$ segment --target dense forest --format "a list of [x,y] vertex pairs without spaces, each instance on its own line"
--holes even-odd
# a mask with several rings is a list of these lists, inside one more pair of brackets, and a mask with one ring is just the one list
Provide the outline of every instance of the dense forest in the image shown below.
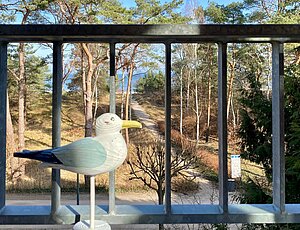
[[[198,0],[173,0],[165,2],[154,0],[136,0],[129,6],[118,0],[12,0],[8,1],[2,0],[0,4],[0,23],[5,24],[148,24],[280,24],[300,24],[300,4],[298,0],[252,0],[234,1],[225,6],[210,1],[204,8]],[[269,182],[271,182],[271,124],[270,120],[272,89],[271,91],[272,69],[271,44],[230,43],[228,47],[228,79],[227,112],[230,147],[241,152],[243,157],[264,167]],[[193,44],[172,44],[172,105],[176,105],[173,112],[172,129],[178,131],[183,138],[195,141],[196,143],[215,141],[217,137],[217,45],[212,43]],[[51,94],[51,81],[52,44],[37,44],[19,43],[9,45],[8,73],[9,77],[8,88],[8,131],[7,135],[8,145],[9,173],[12,181],[23,175],[22,162],[11,158],[12,151],[27,149],[29,141],[25,134],[33,125],[37,126],[42,123],[41,113],[50,115],[47,105]],[[64,44],[64,77],[63,82],[64,98],[75,104],[83,115],[83,119],[76,122],[84,124],[84,136],[93,136],[93,124],[97,115],[104,111],[102,103],[109,91],[108,79],[109,59],[109,44],[87,43],[77,43],[75,44]],[[116,44],[117,89],[120,93],[120,107],[118,112],[125,120],[130,118],[130,96],[132,91],[142,94],[152,94],[163,103],[164,81],[164,46],[148,44]],[[298,90],[300,86],[300,44],[285,44],[284,49],[285,60],[286,118],[286,142],[288,193],[288,202],[300,202],[299,194],[295,193],[295,188],[300,187],[300,176],[299,149],[300,140],[299,107],[300,96]],[[270,192],[266,186],[261,189],[266,198],[261,202],[267,202]],[[250,197],[244,196],[244,202],[253,202]],[[249,181],[250,185],[257,186],[256,181]]]

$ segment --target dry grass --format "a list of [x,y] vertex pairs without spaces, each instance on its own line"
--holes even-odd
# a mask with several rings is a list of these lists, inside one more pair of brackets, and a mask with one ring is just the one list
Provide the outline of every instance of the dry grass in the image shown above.
[[[202,139],[198,144],[198,150],[197,155],[204,167],[203,175],[208,174],[210,178],[213,173],[213,177],[217,177],[219,165],[218,148],[218,141],[217,137],[213,137],[210,142],[205,143]],[[165,128],[165,121],[164,123],[165,116],[164,114],[163,95],[135,95],[135,99],[140,103],[153,120],[157,121],[159,132],[164,136]],[[258,177],[265,178],[265,174],[263,168],[259,165],[250,162],[250,161],[242,159],[241,161],[242,177],[246,179],[247,177],[254,178]],[[179,142],[183,140],[178,130],[174,129],[175,126],[179,126],[178,116],[179,112],[179,108],[177,104],[172,104],[172,126],[174,126],[171,131],[171,135],[172,141]],[[195,131],[195,119],[192,115],[184,118],[183,123],[183,132],[187,134],[185,138],[190,138]],[[230,178],[231,170],[231,163],[230,154],[239,154],[239,148],[238,144],[234,138],[229,138],[228,149],[228,173]],[[212,117],[212,125],[211,129],[216,133],[217,127],[217,117]],[[204,128],[200,125],[201,128],[200,133],[204,133]]]
[[[28,120],[27,129],[25,133],[26,141],[26,148],[31,150],[38,149],[51,148],[51,107],[50,100],[43,99],[37,109],[33,110],[28,113]],[[38,192],[51,190],[51,169],[40,168],[38,162],[29,160],[24,160],[25,170],[25,175],[14,181],[9,180],[8,175],[7,186],[8,190],[13,191],[36,191]],[[77,106],[79,98],[64,97],[62,112],[62,133],[61,131],[62,140],[61,144],[63,145],[84,137],[84,120],[83,109]],[[202,162],[207,167],[203,169],[203,175],[213,173],[216,178],[218,171],[218,145],[216,140],[208,143],[201,142],[198,146],[198,155]],[[164,129],[164,106],[160,99],[155,103],[151,102],[150,98],[139,95],[135,95],[136,99],[150,116],[154,120],[158,122],[161,133]],[[121,167],[116,170],[116,187],[117,191],[134,191],[147,189],[137,180],[129,181],[129,175],[130,171],[129,166],[125,162]],[[155,139],[151,133],[144,130],[130,130],[130,139],[133,143],[128,146],[128,158],[134,156],[135,145],[145,145]],[[68,191],[75,191],[77,174],[61,170],[61,179],[62,189]],[[243,175],[252,177],[258,175],[265,176],[261,167],[244,160],[242,160],[242,165]],[[96,177],[96,185],[98,189],[104,191],[108,189],[108,174],[104,174]],[[99,109],[101,113],[106,112],[108,105],[108,97],[101,99],[103,103]],[[178,131],[172,128],[172,139],[178,141],[182,139],[178,137]],[[82,188],[84,184],[84,177],[80,175],[80,182]],[[185,184],[184,187],[193,188],[195,184]],[[229,152],[237,152],[233,149],[229,148]],[[172,111],[175,115],[177,111]]]

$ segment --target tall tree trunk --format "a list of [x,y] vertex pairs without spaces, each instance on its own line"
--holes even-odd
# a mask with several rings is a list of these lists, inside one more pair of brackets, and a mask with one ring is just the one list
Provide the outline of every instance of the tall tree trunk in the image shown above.
[[180,77],[180,132],[182,138],[183,132],[183,71],[184,67],[181,68]]
[[96,119],[98,107],[98,101],[100,93],[99,94],[98,83],[98,79],[101,74],[100,70],[99,69],[98,67],[95,71],[94,69],[94,75],[95,75],[96,72],[96,76],[94,76],[94,82],[93,87],[92,96],[91,101],[95,103],[93,114],[93,118],[92,123],[93,125]]
[[[25,108],[26,86],[25,65],[25,58],[24,43],[20,43],[19,48],[19,67],[18,96],[18,151],[20,151],[24,150],[25,146],[25,139],[24,135],[25,131]],[[23,164],[24,160],[25,159],[19,158],[16,161],[12,156],[11,161],[13,163],[12,180],[13,181],[17,178],[19,178],[25,172],[25,168]],[[9,119],[11,119],[10,114],[9,115]],[[7,122],[11,122],[11,120]]]
[[15,153],[16,148],[15,147],[14,133],[11,116],[10,111],[10,109],[8,95],[7,96],[7,119],[6,117],[7,125],[7,130],[6,134],[7,140],[7,150],[6,154],[7,162],[9,162],[8,166],[9,170],[7,171],[11,174],[10,178],[12,178],[13,172],[13,168],[15,168],[14,162],[11,161],[12,155],[14,151]]
[[[82,42],[82,47],[86,56],[87,56],[88,65],[88,69],[87,73],[83,76],[84,101],[85,109],[84,107],[85,117],[85,137],[91,137],[93,132],[93,109],[92,104],[93,106],[92,95],[92,79],[94,72],[93,56],[92,55],[89,49],[87,44],[83,43]],[[89,176],[84,176],[85,180],[85,188],[89,190]]]
[[271,89],[270,85],[271,87],[272,71],[272,48],[270,44],[268,47],[268,71],[269,69],[267,76],[267,98],[270,99]]
[[14,132],[13,127],[10,110],[8,95],[7,96],[7,134],[6,132],[7,140],[7,151],[6,155],[8,164],[7,163],[7,167],[8,177],[13,186],[16,180],[21,177],[23,173],[25,168],[24,169],[23,161],[19,158],[14,158],[12,154],[16,151],[16,147],[14,137]]
[[211,93],[212,89],[211,84],[211,77],[212,61],[212,57],[213,53],[211,51],[211,45],[209,45],[209,59],[208,76],[208,92],[207,109],[207,119],[206,134],[206,142],[210,141],[209,140],[210,132],[210,127],[211,109]]
[[125,85],[125,70],[123,67],[122,72],[121,87],[121,119],[124,119],[124,101],[125,97],[124,99]]
[[[135,67],[134,58],[137,52],[137,47],[138,49],[139,44],[136,44],[133,49],[131,56],[130,64],[129,65],[129,73],[128,77],[127,88],[125,100],[125,120],[128,120],[129,118],[129,108],[130,100],[131,86],[133,74],[134,68]],[[129,139],[128,130],[127,128],[125,131],[125,139],[126,143],[129,143]]]
[[25,140],[24,136],[25,128],[25,103],[26,87],[25,66],[25,60],[24,43],[20,43],[19,48],[19,78],[18,87],[19,85],[18,96],[19,103],[18,108],[18,150],[21,151],[25,148]]
[[[195,77],[194,75],[195,83],[195,104],[196,122],[196,138],[197,144],[200,138],[200,113],[198,93],[198,77],[197,64],[195,64],[194,71]],[[199,45],[195,44],[194,49],[194,53],[195,63],[197,63],[198,56],[197,53],[198,46]]]
[[[200,135],[200,119],[199,108],[198,91],[198,84],[196,80],[195,82],[195,105],[196,121],[196,139],[197,143],[198,143]],[[195,75],[197,72],[198,71],[195,71]]]
[[83,98],[84,112],[85,114],[86,102],[85,98],[86,86],[86,71],[84,59],[84,53],[83,48],[81,43],[81,63],[82,79],[82,94]]
[[[130,101],[131,85],[132,79],[134,67],[134,61],[132,60],[130,64],[129,74],[128,76],[127,89],[125,101],[125,120],[128,120],[129,118],[129,107]],[[129,138],[128,129],[126,129],[125,132],[125,138],[127,145],[129,142]]]
[[209,67],[208,74],[208,94],[207,111],[207,119],[206,136],[206,142],[210,141],[209,140],[210,132],[210,125],[211,109],[211,74],[210,69]]
[[232,117],[233,125],[233,131],[234,129],[233,133],[235,134],[236,126],[237,123],[236,118],[233,102],[233,94],[232,92],[231,103],[231,107],[232,113],[233,119]]
[[191,71],[189,67],[188,69],[188,73],[187,77],[188,77],[187,81],[187,85],[186,100],[186,114],[189,115],[190,103],[190,85]]
[[95,101],[95,105],[93,117],[94,118],[93,120],[93,124],[94,122],[94,121],[97,115],[98,105],[98,94],[97,79],[94,86],[94,93],[93,100]]
[[235,56],[235,49],[236,45],[234,43],[233,45],[232,57],[232,61],[233,62],[229,63],[230,69],[230,77],[228,89],[227,104],[227,120],[229,117],[230,107],[232,94],[233,90],[233,84],[235,76],[235,67],[236,63]]
[[[24,136],[25,130],[25,106],[26,100],[25,102],[26,94],[26,85],[25,64],[25,47],[24,43],[20,43],[18,53],[19,51],[19,68],[18,85],[19,89],[18,90],[18,103],[19,101],[18,110],[18,150],[21,151],[25,148],[25,140]],[[27,23],[27,20],[31,12],[31,10],[27,4],[26,1],[23,1],[23,6],[24,8],[23,15],[21,23],[23,25]]]
[[232,94],[233,90],[233,83],[235,74],[234,71],[234,67],[232,67],[230,71],[230,79],[228,89],[227,104],[227,120],[229,117],[230,107]]
[[85,84],[84,100],[85,102],[85,137],[90,137],[92,136],[93,126],[93,109],[92,104],[93,106],[92,97],[92,79],[94,71],[93,57],[88,47],[88,45],[83,43],[82,46],[85,53],[87,57],[88,63],[88,71],[86,75],[85,82],[82,84]]

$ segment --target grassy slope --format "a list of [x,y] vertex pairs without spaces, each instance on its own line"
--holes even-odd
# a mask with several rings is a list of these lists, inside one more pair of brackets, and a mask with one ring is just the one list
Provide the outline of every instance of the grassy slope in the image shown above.
[[[27,113],[27,129],[25,133],[26,141],[26,149],[34,150],[35,149],[43,149],[51,147],[51,97],[40,98],[38,103]],[[73,95],[71,96],[64,96],[62,110],[62,145],[69,143],[73,141],[84,137],[84,119],[83,108],[79,106],[81,103],[80,95]],[[15,182],[8,181],[8,188],[12,191],[49,191],[51,188],[51,169],[40,169],[38,161],[25,160],[25,174]],[[204,176],[212,180],[217,180],[218,160],[218,155],[217,150],[218,146],[216,140],[209,143],[200,142],[199,146],[198,157],[202,160],[203,166],[200,170]],[[149,97],[144,95],[134,97],[143,107],[150,117],[159,122],[163,123],[164,119],[164,107],[162,101],[154,101]],[[141,189],[145,189],[140,181],[129,181],[129,168],[125,162],[117,171],[116,187],[118,191],[135,191]],[[75,191],[76,179],[76,174],[65,171],[61,171],[62,185],[62,190]],[[262,175],[261,167],[242,160],[243,175]],[[134,131],[130,133],[131,139],[136,144],[145,143],[150,137],[146,130]],[[108,186],[108,174],[97,176],[96,181],[98,188],[102,190],[107,190]],[[101,106],[98,110],[100,113],[107,112],[108,104],[108,97],[101,98]],[[135,149],[133,144],[129,145],[128,157],[132,156]],[[179,107],[173,105],[172,114],[179,113],[175,109]],[[84,177],[80,175],[80,183],[84,184]],[[230,154],[233,150],[229,148]]]
[[[200,140],[200,143],[198,145],[198,150],[197,155],[201,161],[204,166],[199,169],[205,178],[216,181],[218,172],[218,141],[216,136],[212,136],[211,141],[207,143],[203,140]],[[155,120],[159,123],[164,121],[164,103],[162,98],[158,95],[155,96],[151,95],[146,96],[144,95],[135,95],[135,99],[140,103],[151,118]],[[264,172],[262,167],[246,160],[241,160],[242,175],[242,179],[246,179],[247,177],[254,178],[264,178],[265,176]],[[228,149],[228,166],[229,178],[231,173],[230,162],[230,154],[239,154],[239,148],[236,142],[232,142],[229,138]],[[178,118],[179,110],[179,106],[173,103],[172,104],[172,119],[175,124],[180,122],[173,120]],[[192,124],[196,122],[188,122]],[[162,126],[161,129],[165,129]],[[193,128],[187,129],[189,130]]]

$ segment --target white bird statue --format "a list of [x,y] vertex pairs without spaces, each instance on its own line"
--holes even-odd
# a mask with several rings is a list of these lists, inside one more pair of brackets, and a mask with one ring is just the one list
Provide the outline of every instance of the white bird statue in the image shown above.
[[73,172],[90,176],[111,171],[115,169],[123,163],[127,155],[127,147],[124,138],[120,132],[122,128],[140,128],[142,127],[141,123],[134,121],[129,121],[121,120],[117,115],[110,113],[105,113],[96,119],[96,137],[89,137],[78,140],[64,146],[51,149],[33,151],[25,150],[22,152],[13,153],[15,157],[26,158],[38,160],[43,162],[42,166],[67,170]]
[[74,227],[74,229],[110,229],[110,226],[105,222],[99,220],[95,223],[95,175],[112,171],[122,164],[126,158],[127,154],[127,147],[124,139],[120,131],[124,128],[141,128],[142,126],[140,122],[121,120],[117,115],[110,113],[105,113],[96,119],[96,137],[87,137],[76,141],[61,147],[51,149],[32,151],[26,150],[14,153],[15,157],[27,158],[42,161],[42,166],[66,170],[77,173],[91,176],[90,181],[91,185],[90,196],[90,221],[79,221]]

